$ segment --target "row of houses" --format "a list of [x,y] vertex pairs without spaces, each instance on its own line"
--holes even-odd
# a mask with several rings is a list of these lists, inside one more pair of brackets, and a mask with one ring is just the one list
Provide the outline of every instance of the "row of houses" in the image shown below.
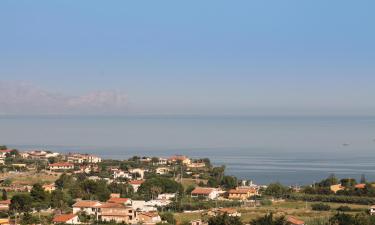
[[226,195],[228,199],[237,200],[245,200],[252,196],[255,196],[259,194],[258,189],[252,187],[242,186],[241,186],[234,189],[232,189],[227,192],[222,190],[218,188],[198,187],[195,188],[191,193],[191,197],[194,198],[199,198],[212,199],[210,200],[216,199],[220,196]]
[[107,202],[103,202],[88,200],[78,200],[73,206],[73,211],[71,214],[59,215],[54,218],[53,223],[80,224],[78,214],[81,213],[95,217],[98,220],[109,222],[114,221],[117,223],[136,224],[140,223],[145,224],[155,224],[162,221],[155,207],[140,207],[140,201],[133,201],[127,198],[121,198],[118,196],[112,196]]

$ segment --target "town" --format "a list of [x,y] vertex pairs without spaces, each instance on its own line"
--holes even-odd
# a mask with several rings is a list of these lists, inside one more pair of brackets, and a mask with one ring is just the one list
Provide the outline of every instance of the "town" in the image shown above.
[[35,150],[21,151],[0,146],[1,181],[2,199],[0,203],[0,224],[145,224],[149,225],[164,224],[203,225],[226,224],[281,224],[300,225],[337,224],[333,221],[347,220],[352,224],[374,224],[375,205],[375,186],[363,175],[359,183],[353,178],[338,179],[333,174],[320,182],[305,186],[294,186],[286,187],[279,183],[264,185],[258,185],[249,180],[242,180],[225,174],[225,166],[214,166],[208,158],[194,159],[181,155],[176,155],[164,158],[158,157],[135,156],[127,160],[104,159],[93,154],[69,153],[63,154],[46,150]]

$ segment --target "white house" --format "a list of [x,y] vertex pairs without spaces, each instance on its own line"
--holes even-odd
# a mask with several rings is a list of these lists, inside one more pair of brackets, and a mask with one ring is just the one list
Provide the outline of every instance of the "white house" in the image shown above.
[[[129,171],[132,175],[133,174],[133,179],[134,178],[141,180],[144,179],[144,175],[146,171],[146,170],[139,168],[132,168],[134,169],[129,169]],[[136,175],[136,174],[140,176],[135,176],[134,175]]]
[[73,203],[73,214],[77,214],[79,212],[84,212],[88,215],[93,215],[98,216],[98,215],[100,212],[100,207],[102,204],[102,203],[98,201],[84,200],[79,200],[81,201],[77,201],[74,205]]
[[191,197],[200,197],[210,199],[215,199],[219,196],[220,192],[220,190],[216,188],[197,187],[196,187],[191,193]]
[[166,167],[160,167],[156,168],[156,174],[163,175],[168,174],[170,172],[170,168]]
[[49,164],[49,169],[52,170],[73,170],[74,168],[74,164],[67,162],[57,162],[59,163],[55,163]]
[[144,181],[145,180],[132,180],[128,182],[130,183],[129,184],[133,187],[134,192],[137,192],[138,190],[138,189]]
[[114,179],[121,178],[131,179],[132,177],[132,175],[128,172],[121,170],[113,170],[113,177]]

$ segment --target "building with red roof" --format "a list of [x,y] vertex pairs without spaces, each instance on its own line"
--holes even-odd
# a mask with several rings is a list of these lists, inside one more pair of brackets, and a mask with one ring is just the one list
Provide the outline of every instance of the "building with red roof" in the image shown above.
[[56,215],[53,219],[53,223],[56,224],[62,223],[69,224],[80,224],[80,221],[78,216],[74,214],[63,214],[61,215]]

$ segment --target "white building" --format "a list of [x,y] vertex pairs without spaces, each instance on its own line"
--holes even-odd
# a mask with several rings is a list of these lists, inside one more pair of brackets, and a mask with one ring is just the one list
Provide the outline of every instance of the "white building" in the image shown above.
[[218,198],[220,194],[221,193],[219,189],[215,188],[197,187],[191,192],[191,197],[198,197],[210,199],[212,200]]
[[79,200],[81,201],[77,201],[74,205],[73,203],[73,214],[77,214],[79,212],[84,212],[88,215],[92,215],[96,216],[97,219],[100,212],[100,207],[102,204],[102,203],[98,201],[84,200]]

